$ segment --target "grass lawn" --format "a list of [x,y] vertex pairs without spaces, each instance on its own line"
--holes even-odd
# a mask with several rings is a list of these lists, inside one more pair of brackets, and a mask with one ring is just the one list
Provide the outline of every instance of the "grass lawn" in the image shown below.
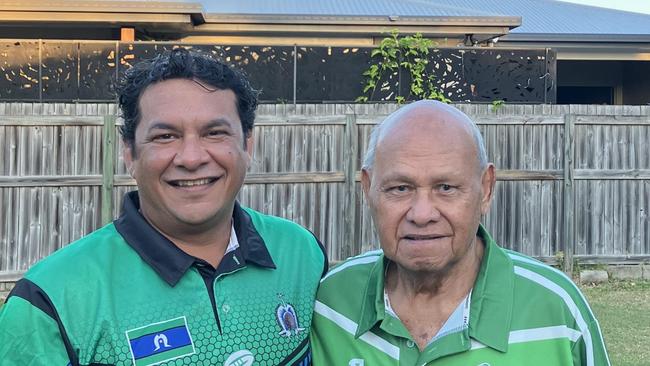
[[633,281],[617,282],[593,286],[581,286],[600,324],[608,351],[612,366],[629,366],[650,365],[650,313],[650,282],[644,281]]

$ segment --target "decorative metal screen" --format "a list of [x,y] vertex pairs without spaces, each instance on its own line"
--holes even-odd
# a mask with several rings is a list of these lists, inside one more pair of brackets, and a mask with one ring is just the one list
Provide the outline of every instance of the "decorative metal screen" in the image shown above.
[[[18,41],[0,43],[0,94],[1,101],[109,101],[113,99],[111,86],[115,77],[139,60],[153,57],[164,50],[168,50],[180,45],[166,42],[140,42],[136,43],[52,41]],[[244,71],[249,77],[254,87],[261,90],[260,99],[268,103],[289,103],[352,102],[362,94],[364,83],[363,73],[373,61],[370,55],[372,48],[333,47],[245,46],[192,45],[183,44],[183,47],[196,49],[220,59]],[[500,100],[512,103],[554,103],[556,99],[556,53],[550,49],[446,48],[431,51],[428,71],[436,76],[436,85],[453,102],[489,102]],[[371,101],[389,101],[400,95],[410,100],[408,74],[400,70],[391,75],[385,75]]]

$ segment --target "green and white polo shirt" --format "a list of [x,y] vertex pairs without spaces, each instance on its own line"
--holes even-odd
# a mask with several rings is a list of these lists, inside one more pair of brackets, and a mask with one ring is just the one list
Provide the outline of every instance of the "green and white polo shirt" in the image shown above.
[[349,259],[330,271],[321,282],[316,301],[311,334],[314,366],[337,365],[361,366],[383,365],[488,366],[610,365],[598,324],[584,297],[572,281],[561,272],[524,255],[498,247],[485,229],[481,226],[478,232],[486,246],[481,267],[470,297],[468,327],[456,321],[455,331],[447,332],[436,338],[421,352],[402,323],[386,309],[384,298],[384,272],[388,261],[379,250]]
[[62,249],[35,265],[17,284],[0,312],[0,365],[176,365],[215,365],[238,366],[263,365],[307,365],[312,361],[308,335],[316,289],[327,265],[322,247],[310,232],[289,221],[259,213],[236,205],[233,215],[233,225],[239,245],[232,245],[217,268],[180,250],[157,231],[139,214],[137,193],[133,192],[125,197],[123,214],[119,219]]

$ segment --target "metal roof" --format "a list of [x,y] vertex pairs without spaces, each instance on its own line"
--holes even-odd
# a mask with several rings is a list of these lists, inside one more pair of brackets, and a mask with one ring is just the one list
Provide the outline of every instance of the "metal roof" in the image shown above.
[[515,38],[519,35],[531,35],[535,34],[577,36],[598,35],[650,35],[650,15],[616,10],[552,0],[458,0],[458,4],[471,4],[482,9],[492,9],[495,13],[503,15],[521,15],[522,23],[520,27],[513,29],[508,37]]
[[202,0],[201,3],[206,14],[206,21],[218,21],[219,17],[242,16],[246,15],[253,16],[283,15],[288,16],[324,15],[346,17],[352,16],[439,17],[471,17],[484,16],[496,18],[507,17],[521,17],[522,25],[510,31],[509,39],[521,38],[521,35],[531,35],[535,34],[577,36],[582,38],[589,35],[650,35],[650,15],[628,12],[551,0],[372,0],[365,1],[335,0],[245,0],[216,1]]
[[[347,32],[352,34],[371,33],[376,27],[404,27],[425,34],[432,26],[444,30],[438,34],[452,34],[467,26],[467,33],[482,34],[486,37],[506,34],[501,41],[516,42],[650,42],[650,15],[586,6],[554,0],[198,0],[0,0],[0,20],[7,26],[14,24],[77,22],[89,22],[113,24],[131,24],[135,23],[166,24],[190,32],[243,32],[269,34],[275,29],[284,34],[299,32],[316,34],[318,25],[323,25],[324,32],[334,32],[337,25],[344,25],[336,33],[340,35]],[[303,29],[300,25],[313,27]]]
[[433,1],[411,0],[373,0],[369,1],[327,0],[320,1],[313,0],[239,0],[235,1],[201,1],[207,15],[220,14],[299,15],[361,16],[409,16],[426,17],[459,16],[463,17],[472,16],[498,16],[499,14],[489,11],[456,6],[453,1],[446,4]]

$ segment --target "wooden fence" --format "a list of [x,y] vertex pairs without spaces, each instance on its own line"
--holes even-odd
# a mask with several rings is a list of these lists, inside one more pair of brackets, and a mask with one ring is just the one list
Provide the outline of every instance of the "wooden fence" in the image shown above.
[[[574,257],[583,262],[642,262],[650,259],[650,106],[507,105],[494,112],[488,105],[457,105],[477,122],[485,138],[489,157],[498,167],[498,181],[495,199],[484,223],[502,245],[551,262],[563,251],[568,265]],[[44,104],[8,103],[0,106],[0,282],[14,281],[35,261],[108,222],[118,215],[122,196],[135,186],[123,167],[115,104]],[[377,238],[359,186],[359,167],[372,126],[398,107],[386,104],[350,105],[338,104],[300,105],[261,105],[256,122],[254,161],[240,195],[241,202],[258,210],[292,219],[313,231],[326,245],[330,259],[337,260],[377,247]]]

